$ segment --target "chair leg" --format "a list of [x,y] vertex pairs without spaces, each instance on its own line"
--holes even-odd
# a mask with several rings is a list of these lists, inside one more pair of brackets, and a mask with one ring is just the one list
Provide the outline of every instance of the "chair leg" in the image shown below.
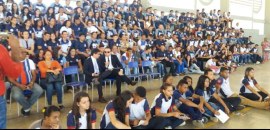
[[72,92],[73,96],[73,102],[74,100],[75,90],[73,85],[72,87],[73,93]]
[[20,106],[18,102],[17,103],[17,110],[18,118],[20,115]]
[[105,81],[105,96],[107,94],[106,89],[107,91],[107,81]]
[[39,111],[39,101],[38,99],[36,103],[37,105],[37,114]]
[[110,97],[111,95],[112,83],[114,81],[110,81]]
[[92,82],[92,89],[91,87],[92,91],[91,89],[92,93],[91,91],[92,101],[93,99],[93,94],[94,88],[94,84]]

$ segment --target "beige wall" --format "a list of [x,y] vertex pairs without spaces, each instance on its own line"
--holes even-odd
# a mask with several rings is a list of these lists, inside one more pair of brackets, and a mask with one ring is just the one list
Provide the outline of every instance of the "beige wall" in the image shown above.
[[265,36],[269,38],[267,39],[270,39],[270,0],[266,0],[266,4],[265,15]]

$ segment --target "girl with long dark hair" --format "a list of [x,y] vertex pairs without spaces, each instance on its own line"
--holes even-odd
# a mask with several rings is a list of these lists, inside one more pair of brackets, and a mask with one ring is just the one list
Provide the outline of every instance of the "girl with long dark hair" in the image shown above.
[[184,80],[188,83],[188,87],[190,92],[193,94],[194,94],[194,88],[192,86],[192,82],[193,84],[192,79],[190,76],[186,76],[182,79]]
[[221,114],[218,111],[219,107],[216,104],[209,101],[212,97],[216,98],[220,96],[214,91],[212,87],[209,87],[210,83],[210,79],[206,76],[202,75],[199,79],[195,90],[195,94],[199,95],[200,96],[200,100],[204,100],[204,109],[205,111],[204,116],[208,117],[214,122],[218,122],[218,119],[214,116]]
[[45,24],[48,25],[50,20],[53,18],[55,18],[54,8],[53,7],[49,7],[47,10],[47,11],[44,18]]
[[73,104],[72,109],[69,113],[67,117],[67,125],[68,129],[95,129],[96,119],[96,111],[92,109],[91,105],[92,103],[90,98],[88,94],[84,92],[80,92],[76,94]]
[[100,124],[100,128],[103,129],[131,129],[130,125],[129,124],[129,114],[130,112],[129,107],[133,101],[133,94],[129,91],[125,91],[123,92],[113,100],[109,102],[105,109],[103,113],[102,119]]
[[[270,93],[264,89],[264,88],[259,85],[255,78],[255,74],[254,76],[255,71],[254,68],[248,67],[247,69],[246,67],[244,79],[242,81],[242,85],[240,89],[240,95],[245,97],[249,99],[254,101],[258,101],[262,102],[263,101],[268,101],[269,103],[269,98],[267,99],[265,98],[270,97]],[[257,89],[259,90],[256,90]]]

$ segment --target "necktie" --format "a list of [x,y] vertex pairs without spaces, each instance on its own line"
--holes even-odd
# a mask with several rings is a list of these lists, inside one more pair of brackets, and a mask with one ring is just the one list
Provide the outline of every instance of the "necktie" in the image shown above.
[[28,40],[25,40],[26,45],[26,49],[29,49]]
[[98,66],[96,59],[94,62],[95,73],[99,73],[99,69]]

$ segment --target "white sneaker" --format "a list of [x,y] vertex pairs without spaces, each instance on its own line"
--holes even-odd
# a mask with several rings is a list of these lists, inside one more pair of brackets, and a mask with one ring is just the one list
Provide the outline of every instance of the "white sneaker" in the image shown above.
[[216,123],[218,122],[218,118],[216,117],[210,117],[210,120]]
[[192,122],[195,127],[204,128],[205,127],[202,121],[203,120],[193,120]]
[[258,62],[257,60],[256,64],[260,64],[259,60]]
[[172,127],[170,126],[168,126],[163,129],[172,129]]
[[179,125],[181,127],[187,124],[186,123],[185,120],[183,123]]

